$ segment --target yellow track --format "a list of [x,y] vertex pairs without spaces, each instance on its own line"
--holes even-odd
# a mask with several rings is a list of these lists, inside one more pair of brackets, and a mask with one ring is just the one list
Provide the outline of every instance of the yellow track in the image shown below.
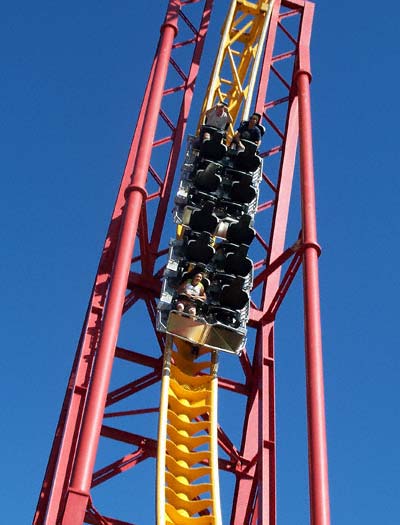
[[[199,358],[195,359],[191,352],[191,344],[168,335],[165,348],[161,396],[158,441],[157,472],[157,525],[222,525],[219,489],[217,424],[217,353],[201,348]],[[274,0],[266,1],[233,0],[222,29],[221,41],[203,104],[198,129],[204,121],[204,113],[219,100],[227,102],[233,122],[227,133],[228,137],[233,137],[235,123],[240,115],[240,120],[248,117],[258,70],[269,25]],[[178,226],[177,239],[183,234],[182,226]]]
[[219,100],[227,102],[233,123],[227,134],[231,137],[234,132],[234,124],[240,114],[240,120],[247,118],[251,110],[252,97],[261,58],[272,11],[273,1],[259,0],[255,2],[246,0],[233,0],[222,29],[220,46],[216,58],[204,101],[198,126],[199,129],[203,122],[205,111],[211,107]]
[[201,349],[198,360],[191,353],[191,345],[183,341],[167,336],[163,373],[160,410],[158,444],[157,479],[157,525],[221,525],[218,467],[217,412],[217,353]]

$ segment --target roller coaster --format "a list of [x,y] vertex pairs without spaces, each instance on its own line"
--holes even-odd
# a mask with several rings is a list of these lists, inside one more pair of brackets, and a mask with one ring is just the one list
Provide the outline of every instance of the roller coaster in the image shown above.
[[[33,523],[37,525],[130,525],[137,522],[110,516],[94,497],[96,487],[132,470],[148,458],[156,458],[155,517],[156,525],[222,525],[226,501],[220,497],[220,471],[230,473],[236,478],[230,509],[232,525],[276,525],[276,469],[274,367],[274,325],[279,308],[299,269],[303,266],[310,482],[310,524],[329,525],[329,506],[318,283],[318,258],[320,250],[316,237],[316,227],[309,85],[311,79],[309,49],[314,6],[309,1],[231,0],[221,31],[221,37],[196,129],[186,137],[185,130],[213,5],[213,0],[170,0],[125,169],[92,292]],[[145,306],[156,344],[142,351],[125,349],[117,341],[122,317],[141,302]],[[246,399],[243,417],[237,419],[243,435],[237,446],[220,425],[218,414],[218,389],[242,395]],[[298,137],[300,141],[300,178],[302,217],[297,233],[287,244],[286,235]],[[106,418],[134,419],[148,413],[157,414],[158,428],[156,437],[106,425]],[[135,446],[134,451],[94,470],[100,438]],[[112,406],[162,383],[159,405],[110,411]],[[115,360],[152,370],[110,391],[111,372]],[[244,381],[222,377],[218,371],[221,351],[239,363]],[[261,142],[240,136],[236,130],[247,123],[252,110],[261,117],[256,124]],[[206,122],[209,110],[223,104],[230,119],[221,129]],[[172,209],[176,235],[166,241],[167,209]],[[165,166],[156,170],[154,158],[165,159]],[[142,323],[140,315],[136,313],[136,326]],[[197,294],[187,294],[187,285]],[[177,111],[172,117],[167,107]]]

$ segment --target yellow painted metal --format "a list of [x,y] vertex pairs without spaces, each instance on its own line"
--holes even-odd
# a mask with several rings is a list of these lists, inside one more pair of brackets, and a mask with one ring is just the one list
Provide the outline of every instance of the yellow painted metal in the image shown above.
[[167,336],[161,393],[158,441],[157,476],[157,525],[222,525],[220,503],[218,474],[217,431],[217,354],[200,347],[199,356],[195,357],[192,352],[192,346],[184,341]]
[[183,225],[179,224],[178,223],[176,230],[176,239],[178,240],[183,238],[184,230],[184,229]]
[[172,338],[167,335],[164,353],[163,375],[162,379],[159,422],[158,437],[157,464],[157,473],[156,477],[157,491],[157,505],[156,503],[157,519],[158,525],[165,525],[165,508],[166,504],[165,497],[165,493],[160,489],[165,483],[166,459],[166,427],[168,408],[168,394],[170,373],[170,369],[172,345]]
[[[219,476],[218,465],[218,416],[217,412],[218,408],[218,353],[215,351],[212,352],[211,381],[211,402],[212,410],[210,413],[210,421],[211,425],[210,430],[211,433],[210,438],[211,463],[214,467],[211,472],[211,481],[213,489],[213,496],[217,502],[220,502]],[[215,524],[222,524],[221,506],[219,505],[214,507],[215,515]]]
[[[157,468],[157,525],[222,525],[218,469],[218,441],[217,432],[218,352],[200,345],[199,358],[192,355],[192,345],[183,339],[167,335],[164,359],[159,422]],[[221,100],[227,103],[233,122],[227,134],[231,138],[239,120],[246,119],[250,112],[254,88],[268,28],[274,0],[232,0],[221,34],[221,41],[203,104],[198,128],[203,124],[205,111]],[[191,332],[198,330],[194,340],[202,341],[204,327],[189,326]],[[182,239],[184,232],[184,225],[177,225],[176,239]],[[176,318],[170,313],[170,322],[182,323],[182,315]]]
[[255,2],[246,0],[233,0],[225,20],[221,33],[221,42],[216,58],[204,101],[198,126],[198,131],[204,120],[204,115],[206,111],[220,100],[227,103],[233,122],[227,133],[228,137],[233,136],[235,126],[239,121],[247,118],[250,112],[253,92],[271,15],[274,0],[259,0]]

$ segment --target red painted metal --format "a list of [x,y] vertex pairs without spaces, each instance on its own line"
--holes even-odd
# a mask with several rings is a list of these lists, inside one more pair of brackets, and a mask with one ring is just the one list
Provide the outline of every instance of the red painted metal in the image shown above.
[[[213,5],[213,0],[170,0],[168,7],[106,239],[73,366],[34,520],[34,525],[81,525],[83,521],[97,525],[132,525],[127,522],[99,511],[95,506],[93,490],[156,456],[156,441],[148,436],[118,428],[119,417],[131,418],[159,411],[153,399],[147,407],[118,409],[117,404],[160,382],[164,336],[156,332],[156,350],[138,346],[133,349],[117,346],[121,318],[140,304],[145,306],[153,330],[155,326],[155,309],[160,290],[163,262],[168,249],[162,236],[205,38]],[[276,315],[299,269],[303,264],[310,475],[310,514],[313,525],[329,525],[329,509],[317,260],[319,253],[316,234],[309,85],[310,79],[309,48],[314,4],[301,0],[275,0],[255,104],[268,128],[263,143],[264,173],[256,222],[257,234],[254,244],[255,276],[249,326],[254,333],[254,347],[244,351],[239,358],[243,379],[219,377],[219,387],[229,394],[244,396],[246,406],[237,436],[231,436],[220,423],[218,432],[219,444],[227,459],[219,458],[220,469],[235,476],[236,482],[231,504],[231,525],[276,525],[275,336]],[[299,134],[302,211],[302,220],[292,238],[287,239],[288,218]],[[100,436],[104,440],[128,444],[133,450],[94,470],[94,464]],[[127,383],[108,390],[114,360],[146,369]],[[193,55],[183,63],[177,51],[193,46]],[[167,110],[169,97],[175,97],[176,115]],[[179,81],[166,84],[165,80],[172,71]],[[168,130],[159,134],[160,123]],[[182,28],[188,33],[179,40]],[[115,427],[105,423],[115,420]],[[269,89],[276,95],[268,98]]]
[[[260,283],[263,287],[261,304],[258,310],[254,309],[252,313],[251,325],[257,330],[257,338],[253,372],[254,398],[248,408],[249,416],[243,430],[242,450],[245,457],[259,456],[258,467],[252,467],[253,482],[241,478],[237,482],[232,514],[232,524],[253,523],[276,525],[276,497],[275,412],[274,363],[274,340],[273,336],[274,318],[266,325],[262,320],[279,287],[281,266],[278,266],[274,272],[263,279]],[[295,98],[288,108],[285,134],[277,133],[280,145],[263,154],[265,159],[275,154],[281,153],[280,171],[276,185],[269,185],[274,194],[274,207],[269,242],[260,243],[267,251],[265,257],[265,267],[280,256],[284,250],[284,245],[297,143],[298,129],[297,104]],[[270,74],[270,66],[274,59],[273,52],[282,7],[278,1],[273,10],[255,108],[266,117],[266,109],[289,101],[290,91],[285,98],[278,101],[266,102],[266,96]],[[254,428],[258,428],[258,435],[254,433]],[[259,283],[256,276],[255,287]],[[268,118],[270,126],[273,119]],[[293,57],[290,52],[287,57]],[[278,126],[271,127],[276,130]]]
[[[268,131],[273,130],[281,143],[262,154],[266,158],[281,153],[280,171],[277,184],[272,184],[265,174],[264,179],[275,194],[273,215],[268,243],[262,240],[262,233],[258,232],[260,244],[266,249],[265,268],[255,279],[254,286],[263,285],[262,303],[258,309],[254,304],[251,312],[250,325],[257,329],[257,341],[254,361],[258,366],[254,371],[251,383],[262,386],[254,392],[247,410],[241,450],[245,458],[258,454],[257,468],[253,466],[254,481],[238,479],[232,511],[232,524],[252,523],[276,525],[275,433],[274,348],[273,328],[276,314],[300,265],[300,253],[304,253],[304,261],[316,254],[307,255],[308,250],[316,247],[315,215],[314,196],[310,189],[313,179],[313,171],[308,169],[308,182],[302,185],[302,196],[303,208],[314,210],[314,218],[302,216],[303,244],[294,251],[295,255],[282,281],[280,277],[281,267],[275,263],[289,254],[284,248],[299,128],[303,141],[302,150],[306,147],[307,168],[313,165],[309,152],[311,141],[311,127],[309,115],[299,119],[299,105],[310,101],[297,91],[303,83],[301,69],[309,64],[309,45],[312,23],[313,5],[308,2],[276,2],[273,10],[256,105],[256,109],[262,113],[268,125]],[[322,367],[322,357],[320,339],[311,343],[307,340],[317,338],[320,331],[318,287],[316,261],[307,263],[309,270],[305,270],[305,296],[306,337],[308,406],[310,451],[311,493],[310,510],[312,523],[325,524],[329,521],[319,521],[321,515],[329,520],[329,497],[328,493]],[[265,95],[271,75],[275,76],[287,90],[287,95],[272,101],[265,101]],[[295,46],[293,50],[273,56],[276,33],[283,32]],[[284,103],[288,105],[287,118],[284,131],[268,114],[271,109]],[[273,64],[296,58],[292,80],[287,82]],[[285,28],[283,20],[290,17],[299,17],[298,35],[293,35]],[[310,230],[311,245],[307,245],[304,235],[305,228]],[[257,411],[259,416],[257,444],[254,431]],[[259,204],[259,210],[263,210],[263,204]],[[305,226],[305,221],[312,223]],[[304,119],[308,119],[307,127]]]
[[[296,76],[296,80],[299,102],[300,136],[300,163],[302,199],[303,245],[303,268],[304,290],[306,364],[307,384],[308,423],[310,486],[310,498],[311,522],[316,525],[330,525],[328,472],[323,367],[319,291],[318,260],[320,249],[317,239],[312,140],[311,109],[309,84],[311,80],[310,64],[308,51],[309,47],[307,41],[303,44],[304,50]],[[313,17],[307,10],[304,16]],[[307,35],[308,42],[311,35]]]
[[174,38],[176,34],[179,9],[179,2],[175,0],[170,5],[165,22],[162,27],[157,60],[150,92],[131,182],[126,190],[126,201],[116,253],[115,264],[112,272],[106,307],[104,313],[102,331],[96,356],[88,398],[83,417],[83,422],[77,447],[76,460],[68,490],[62,525],[75,525],[83,522],[89,497],[89,493],[106,400],[125,297],[126,288],[131,264],[131,256],[133,252],[143,201],[148,196],[145,189],[153,142],[156,131],[159,112]]

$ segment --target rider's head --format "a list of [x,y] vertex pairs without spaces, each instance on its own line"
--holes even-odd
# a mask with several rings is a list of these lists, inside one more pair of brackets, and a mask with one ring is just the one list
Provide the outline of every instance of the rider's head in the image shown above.
[[252,127],[258,125],[261,119],[261,114],[254,112],[251,116],[249,120],[250,123]]
[[203,278],[203,275],[200,271],[193,276],[192,281],[193,284],[197,284],[201,282]]

